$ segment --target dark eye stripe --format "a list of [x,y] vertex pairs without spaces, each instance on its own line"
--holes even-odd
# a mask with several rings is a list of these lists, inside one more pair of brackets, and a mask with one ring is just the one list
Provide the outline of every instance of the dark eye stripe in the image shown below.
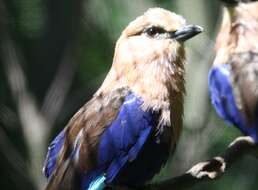
[[150,26],[152,27],[147,28],[142,32],[146,34],[147,34],[147,35],[152,37],[158,35],[158,34],[162,34],[168,32],[166,30],[160,27],[154,26]]

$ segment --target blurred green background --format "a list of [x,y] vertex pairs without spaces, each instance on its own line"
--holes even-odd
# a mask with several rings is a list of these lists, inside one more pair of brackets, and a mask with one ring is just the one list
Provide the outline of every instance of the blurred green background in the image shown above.
[[[128,1],[114,0],[103,1],[99,0],[0,0],[0,156],[0,185],[1,189],[13,190],[18,189],[42,189],[46,181],[41,172],[42,164],[49,142],[66,124],[74,113],[91,97],[103,80],[111,65],[115,43],[123,28],[133,19],[151,7],[162,7],[183,15],[189,23],[199,24],[204,27],[205,32],[197,37],[187,42],[186,46],[188,59],[186,80],[187,84],[187,93],[185,101],[184,131],[175,155],[163,170],[155,179],[159,180],[182,174],[199,161],[203,161],[222,152],[231,141],[240,134],[234,127],[227,127],[216,115],[210,104],[207,89],[207,74],[213,58],[214,41],[220,20],[221,8],[219,1],[195,0],[132,0]],[[214,190],[220,189],[253,190],[257,189],[258,183],[258,161],[250,157],[245,157],[220,179],[211,183],[201,183],[194,187],[195,190],[207,189]]]

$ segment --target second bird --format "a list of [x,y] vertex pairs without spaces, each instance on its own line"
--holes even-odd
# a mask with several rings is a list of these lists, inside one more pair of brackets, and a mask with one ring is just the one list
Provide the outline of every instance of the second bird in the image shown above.
[[202,31],[201,26],[187,25],[182,17],[171,12],[160,8],[153,8],[131,22],[122,33],[116,44],[115,53],[112,66],[99,90],[94,94],[93,98],[82,107],[72,118],[68,124],[58,136],[54,139],[49,148],[44,168],[44,173],[48,179],[47,190],[57,190],[88,189],[92,190],[101,189],[108,186],[116,188],[120,186],[133,187],[138,187],[143,185],[159,172],[161,168],[166,162],[170,153],[174,151],[179,138],[182,126],[184,86],[185,58],[184,41],[196,35]]
[[251,137],[257,144],[258,140],[258,2],[254,0],[223,0],[225,7],[223,11],[223,18],[220,31],[217,38],[216,47],[216,57],[213,66],[210,71],[209,78],[209,85],[212,102],[218,114],[226,121],[230,124],[239,128],[243,134]]

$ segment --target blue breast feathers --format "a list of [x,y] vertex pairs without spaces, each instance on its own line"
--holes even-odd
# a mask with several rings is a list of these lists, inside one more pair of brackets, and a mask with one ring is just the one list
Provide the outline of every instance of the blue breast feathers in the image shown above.
[[219,65],[221,66],[212,67],[209,73],[209,87],[211,99],[212,103],[216,110],[219,116],[223,118],[227,123],[233,125],[237,127],[246,135],[251,136],[257,143],[258,139],[257,132],[258,128],[258,124],[255,125],[257,126],[247,126],[247,125],[244,118],[242,114],[238,109],[236,105],[232,88],[230,80],[230,70],[228,65]]

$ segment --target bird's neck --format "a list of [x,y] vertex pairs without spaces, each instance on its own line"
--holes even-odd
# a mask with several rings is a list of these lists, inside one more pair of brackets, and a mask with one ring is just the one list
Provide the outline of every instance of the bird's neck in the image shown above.
[[258,1],[253,3],[240,3],[237,7],[232,7],[224,8],[223,13],[222,24],[217,38],[216,45],[216,50],[217,54],[214,65],[221,64],[225,64],[229,58],[228,55],[236,53],[241,53],[245,52],[252,51],[258,52],[258,16],[257,12],[258,8]]
[[149,63],[143,64],[137,64],[126,66],[126,68],[121,68],[121,63],[117,69],[114,63],[113,66],[99,91],[102,92],[109,91],[115,88],[118,88],[122,86],[127,86],[137,95],[143,99],[143,109],[147,110],[150,109],[161,111],[161,116],[160,123],[164,125],[170,126],[172,125],[173,129],[173,133],[175,140],[178,139],[181,129],[182,125],[183,105],[183,97],[185,92],[184,81],[184,75],[185,55],[183,48],[180,53],[181,56],[177,58],[166,55],[162,58],[156,59]]

